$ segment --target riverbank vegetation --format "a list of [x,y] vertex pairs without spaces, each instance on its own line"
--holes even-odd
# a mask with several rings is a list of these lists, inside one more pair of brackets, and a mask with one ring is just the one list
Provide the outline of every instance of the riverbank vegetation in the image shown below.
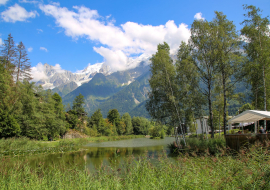
[[131,156],[125,159],[125,163],[118,167],[102,166],[95,170],[91,171],[83,166],[79,168],[75,165],[62,162],[62,164],[56,165],[44,166],[41,162],[35,167],[27,166],[27,162],[19,161],[16,163],[10,162],[9,158],[1,158],[0,163],[0,186],[5,189],[18,189],[23,188],[28,189],[176,189],[266,189],[270,188],[269,174],[270,168],[269,146],[264,148],[258,145],[249,150],[242,150],[239,154],[234,156],[222,154],[216,156],[212,156],[205,154],[198,157],[195,152],[192,156],[184,154],[173,160],[167,158],[166,154],[160,155],[154,163],[147,157],[143,156],[137,159]]
[[111,141],[124,140],[136,138],[142,138],[145,136],[143,135],[125,135],[121,136],[114,136],[106,137],[108,136],[94,137],[81,138],[69,139],[62,139],[55,141],[43,141],[35,140],[24,137],[16,138],[0,139],[0,157],[3,156],[20,156],[27,155],[55,153],[60,153],[80,150],[82,146],[88,144],[86,143],[99,142],[104,142]]
[[[168,145],[168,147],[172,153],[178,155],[182,153],[194,154],[194,153],[198,155],[205,155],[203,154],[215,155],[224,154],[224,152],[229,151],[226,146],[226,141],[224,137],[224,136],[212,138],[211,139],[209,134],[209,139],[204,139],[204,136],[199,136],[199,138],[186,138],[186,146],[183,141],[179,142],[181,147],[174,142]],[[231,151],[232,152],[233,152],[233,150]]]

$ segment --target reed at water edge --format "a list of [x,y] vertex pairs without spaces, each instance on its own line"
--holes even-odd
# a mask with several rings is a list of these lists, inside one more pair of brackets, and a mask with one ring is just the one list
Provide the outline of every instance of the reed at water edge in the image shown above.
[[195,151],[191,154],[181,154],[174,160],[167,158],[165,153],[159,156],[155,165],[146,154],[138,159],[131,156],[125,159],[123,167],[119,168],[104,166],[95,171],[90,171],[86,168],[79,169],[76,165],[63,163],[46,167],[41,163],[37,167],[32,168],[25,163],[21,161],[11,164],[9,158],[0,158],[0,186],[4,189],[270,189],[270,143],[263,147],[258,143],[248,149],[240,150],[240,153],[236,155],[229,155],[225,153],[214,156],[207,154],[198,156]]

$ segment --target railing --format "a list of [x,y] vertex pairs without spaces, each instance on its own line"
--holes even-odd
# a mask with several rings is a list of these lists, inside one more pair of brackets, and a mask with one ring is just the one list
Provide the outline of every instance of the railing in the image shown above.
[[250,144],[254,144],[256,141],[260,141],[264,146],[264,144],[266,140],[270,140],[270,134],[253,134],[250,133],[246,134],[229,134],[225,136],[226,140],[226,146],[234,150],[239,151],[239,149],[242,147],[246,147],[247,149]]

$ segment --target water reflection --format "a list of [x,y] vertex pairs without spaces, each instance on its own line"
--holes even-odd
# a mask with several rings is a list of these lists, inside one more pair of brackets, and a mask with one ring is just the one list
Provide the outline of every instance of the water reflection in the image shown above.
[[121,168],[121,165],[130,157],[134,157],[136,158],[140,156],[147,156],[147,158],[154,160],[160,154],[165,154],[170,157],[169,151],[166,146],[175,140],[171,137],[167,137],[162,140],[154,140],[145,138],[133,139],[118,141],[95,143],[91,143],[81,148],[84,150],[78,152],[57,154],[43,155],[37,155],[27,158],[32,166],[36,167],[40,164],[44,164],[48,167],[57,167],[57,165],[64,164],[68,166],[71,165],[75,165],[80,169],[87,168],[91,171],[101,167],[105,165],[114,168]]

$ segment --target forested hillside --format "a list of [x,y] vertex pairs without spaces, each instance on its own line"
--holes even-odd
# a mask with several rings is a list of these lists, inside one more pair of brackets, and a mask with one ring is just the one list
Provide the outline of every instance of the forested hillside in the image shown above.
[[[115,108],[119,111],[120,115],[126,112],[129,112],[142,102],[146,100],[148,97],[149,88],[149,84],[148,80],[150,75],[150,71],[147,71],[133,82],[124,88],[120,91],[116,93],[106,100],[99,105],[99,108],[103,114],[107,113],[110,109]],[[141,115],[133,115],[136,116],[146,116],[148,115],[143,115],[139,114]]]

